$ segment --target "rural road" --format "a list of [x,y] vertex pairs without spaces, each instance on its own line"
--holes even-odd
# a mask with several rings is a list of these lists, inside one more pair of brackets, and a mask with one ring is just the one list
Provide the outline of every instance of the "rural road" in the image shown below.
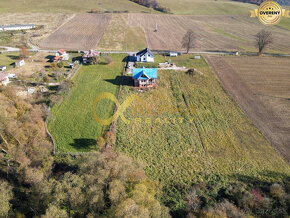
[[[218,51],[193,51],[188,53],[193,54],[199,54],[218,55],[236,55],[236,52]],[[122,51],[101,51],[102,53],[115,54],[133,54],[137,52],[139,51],[126,51],[128,52]],[[4,46],[0,46],[0,48],[7,49],[5,50],[0,52],[1,53],[15,52],[19,51],[19,48],[8,47]],[[39,52],[54,53],[57,51],[55,50],[47,50],[39,49],[33,48],[35,49],[28,49],[28,51],[33,52]],[[290,54],[277,54],[269,53],[265,53],[261,55],[264,56],[273,56],[286,57],[290,57]],[[257,53],[253,52],[242,52],[238,54],[241,55],[257,55]],[[155,51],[153,50],[154,53],[164,53],[167,51]],[[179,52],[184,52],[182,51],[176,51]]]

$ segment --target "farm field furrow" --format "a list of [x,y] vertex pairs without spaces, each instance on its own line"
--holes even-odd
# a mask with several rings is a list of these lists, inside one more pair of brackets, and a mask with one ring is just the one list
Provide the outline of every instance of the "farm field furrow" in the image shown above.
[[[140,27],[144,29],[148,47],[154,50],[182,50],[181,44],[182,38],[188,29],[192,29],[195,34],[195,47],[191,50],[196,51],[213,51],[218,50],[237,51],[255,51],[253,34],[254,35],[260,30],[266,27],[258,21],[245,15],[235,15],[231,16],[227,15],[212,15],[214,16],[201,15],[191,16],[193,15],[183,16],[148,14],[129,14],[128,25]],[[268,52],[280,52],[289,53],[290,47],[290,33],[285,29],[278,27],[271,27],[271,31],[275,42],[269,46]],[[157,32],[155,30],[157,25]]]
[[56,49],[60,49],[83,50],[94,49],[98,43],[101,39],[109,23],[111,16],[109,15],[84,14],[83,14],[77,14],[74,18],[70,20],[53,33],[47,38],[40,43],[41,48]]
[[221,57],[207,56],[206,58],[223,84],[226,90],[245,112],[252,121],[260,130],[279,153],[283,156],[285,160],[290,161],[290,104],[289,100],[290,98],[290,62],[289,58],[259,57]]

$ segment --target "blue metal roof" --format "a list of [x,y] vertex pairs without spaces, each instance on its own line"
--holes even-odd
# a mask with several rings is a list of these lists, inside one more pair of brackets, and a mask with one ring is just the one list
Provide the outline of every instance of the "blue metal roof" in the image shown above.
[[148,68],[142,67],[144,68],[134,68],[133,71],[133,79],[157,79],[157,69],[155,68]]

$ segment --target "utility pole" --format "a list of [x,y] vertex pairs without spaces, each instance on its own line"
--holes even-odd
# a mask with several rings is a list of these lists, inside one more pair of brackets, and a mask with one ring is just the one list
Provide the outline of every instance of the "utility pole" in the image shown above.
[[156,23],[154,32],[157,32],[158,30],[158,24]]

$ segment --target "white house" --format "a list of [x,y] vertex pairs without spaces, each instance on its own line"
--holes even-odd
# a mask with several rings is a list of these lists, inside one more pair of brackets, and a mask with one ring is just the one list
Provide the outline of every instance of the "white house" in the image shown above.
[[154,62],[154,55],[152,51],[151,51],[147,48],[137,53],[136,54],[136,61],[139,62]]
[[34,29],[35,27],[35,25],[33,24],[26,24],[22,25],[0,25],[0,31],[4,31],[15,30],[21,30]]
[[6,66],[0,66],[0,71],[3,71],[7,69]]
[[10,82],[9,79],[8,75],[4,74],[5,73],[0,73],[0,85],[4,85],[5,86]]
[[57,51],[54,58],[54,61],[64,60],[65,61],[69,60],[69,54],[67,53],[66,52],[64,49],[61,49]]
[[25,65],[25,63],[24,59],[22,59],[15,62],[15,67],[20,67],[24,65]]

